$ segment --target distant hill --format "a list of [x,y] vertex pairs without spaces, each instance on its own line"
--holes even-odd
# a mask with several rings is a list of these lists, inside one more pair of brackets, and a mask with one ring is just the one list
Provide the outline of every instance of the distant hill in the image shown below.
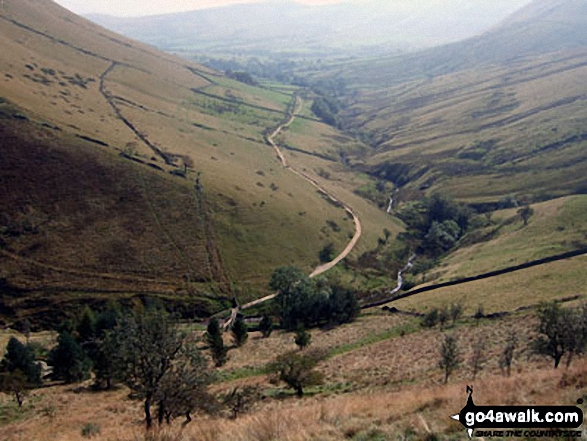
[[480,33],[524,4],[526,0],[506,1],[495,1],[479,0],[475,2],[450,1],[423,6],[406,3],[393,3],[371,0],[370,1],[316,6],[309,6],[291,2],[273,2],[233,5],[225,7],[148,17],[132,18],[120,18],[102,15],[89,15],[90,19],[108,28],[166,50],[181,52],[204,50],[210,53],[259,54],[290,54],[304,56],[328,56],[334,54],[348,55],[381,45],[380,52],[384,50],[411,50],[459,40]]
[[510,63],[524,57],[565,50],[570,50],[587,46],[587,3],[581,0],[535,0],[482,34],[462,41],[406,55],[379,57],[366,63],[358,63],[346,66],[336,66],[336,72],[342,71],[343,77],[352,81],[373,86],[387,84],[396,84],[407,80],[445,74],[465,69],[471,69],[481,65]]
[[461,42],[404,56],[364,60],[332,66],[332,75],[346,80],[349,94],[347,105],[341,114],[342,123],[347,130],[370,135],[374,150],[358,159],[356,164],[373,174],[391,180],[413,195],[442,190],[469,201],[493,202],[510,193],[531,200],[549,199],[553,196],[587,192],[587,134],[585,130],[587,96],[583,80],[587,75],[587,3],[579,0],[537,0],[483,35]]

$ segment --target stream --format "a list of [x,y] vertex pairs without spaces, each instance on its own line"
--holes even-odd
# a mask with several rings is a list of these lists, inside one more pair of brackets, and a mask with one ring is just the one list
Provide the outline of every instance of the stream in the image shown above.
[[387,210],[387,214],[391,214],[393,205],[393,194],[390,198],[389,203]]
[[417,254],[414,253],[409,259],[405,267],[401,269],[398,273],[397,281],[397,285],[394,289],[390,291],[390,295],[392,295],[400,291],[403,285],[403,275],[404,273],[412,268],[414,260],[417,258]]

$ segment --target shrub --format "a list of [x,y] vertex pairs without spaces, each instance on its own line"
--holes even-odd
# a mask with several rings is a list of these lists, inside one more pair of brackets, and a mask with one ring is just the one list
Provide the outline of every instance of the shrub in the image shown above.
[[209,322],[205,336],[206,341],[209,346],[216,366],[219,367],[225,364],[227,360],[227,353],[228,351],[224,344],[220,327],[218,320],[214,318]]
[[439,310],[436,308],[432,308],[423,318],[421,324],[423,327],[430,328],[434,327],[439,321]]
[[81,435],[85,438],[91,438],[100,434],[101,432],[101,426],[95,423],[87,423],[82,427],[81,431]]
[[239,347],[243,346],[246,342],[248,338],[248,332],[247,327],[244,321],[241,317],[237,317],[233,325],[232,329],[232,333],[234,341],[236,346]]
[[293,389],[300,398],[303,394],[303,389],[307,387],[322,384],[323,380],[323,374],[314,370],[317,364],[326,357],[322,351],[315,351],[303,353],[292,351],[279,356],[275,361],[269,365],[268,370],[276,374],[278,380],[286,383],[288,387]]
[[303,325],[299,325],[296,331],[295,338],[294,340],[296,345],[301,349],[303,349],[310,345],[311,341],[311,334],[309,334],[306,330]]
[[262,334],[264,338],[268,338],[271,334],[274,328],[273,321],[270,316],[264,315],[263,315],[262,319],[259,325],[259,329]]
[[333,243],[329,243],[323,247],[320,252],[319,255],[320,262],[325,263],[329,262],[333,260],[335,251],[334,250],[334,245]]

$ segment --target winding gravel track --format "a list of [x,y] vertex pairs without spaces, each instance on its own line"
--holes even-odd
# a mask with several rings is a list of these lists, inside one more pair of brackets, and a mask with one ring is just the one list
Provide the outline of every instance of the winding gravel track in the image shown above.
[[[355,226],[355,234],[344,250],[332,261],[319,266],[308,277],[313,278],[330,270],[347,257],[354,248],[362,235],[362,226],[359,218],[352,208],[335,197],[312,178],[294,167],[288,164],[286,158],[281,150],[274,141],[275,137],[285,128],[291,125],[295,119],[297,113],[303,104],[302,99],[296,96],[294,109],[289,119],[284,123],[278,126],[266,139],[268,144],[272,146],[282,166],[305,180],[315,187],[318,191],[335,203],[341,206],[352,216]],[[225,322],[223,328],[229,329],[240,311],[263,303],[273,299],[278,294],[272,294],[243,305],[238,305],[232,309],[230,318]]]
[[274,132],[267,137],[267,141],[274,149],[280,161],[284,167],[302,178],[311,184],[320,192],[337,204],[339,204],[352,216],[355,226],[355,233],[352,239],[342,253],[337,256],[334,260],[325,264],[318,266],[309,277],[315,277],[331,269],[346,257],[355,247],[362,234],[362,226],[359,218],[355,212],[346,204],[336,198],[311,177],[293,167],[287,164],[287,160],[273,139],[285,128],[292,124],[295,118],[295,114],[300,109],[303,104],[301,98],[296,97],[296,104],[291,116],[288,121],[276,128]]

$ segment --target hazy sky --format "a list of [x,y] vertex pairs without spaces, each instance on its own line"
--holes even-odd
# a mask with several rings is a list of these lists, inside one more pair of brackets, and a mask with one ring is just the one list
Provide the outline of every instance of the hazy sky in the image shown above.
[[[238,3],[257,3],[265,1],[286,2],[287,0],[159,0],[54,0],[59,4],[78,14],[98,13],[119,16],[139,16],[160,14],[223,6]],[[345,2],[391,10],[400,11],[404,10],[420,12],[438,9],[461,9],[468,6],[488,5],[494,9],[504,8],[509,10],[514,9],[521,4],[527,3],[531,0],[292,0],[299,3],[314,5]]]
[[[138,16],[159,14],[223,6],[230,4],[241,3],[258,3],[264,0],[172,0],[168,1],[154,0],[54,0],[59,4],[78,14],[98,13],[119,16]],[[343,0],[295,0],[296,2],[306,4],[315,4],[339,3]]]

